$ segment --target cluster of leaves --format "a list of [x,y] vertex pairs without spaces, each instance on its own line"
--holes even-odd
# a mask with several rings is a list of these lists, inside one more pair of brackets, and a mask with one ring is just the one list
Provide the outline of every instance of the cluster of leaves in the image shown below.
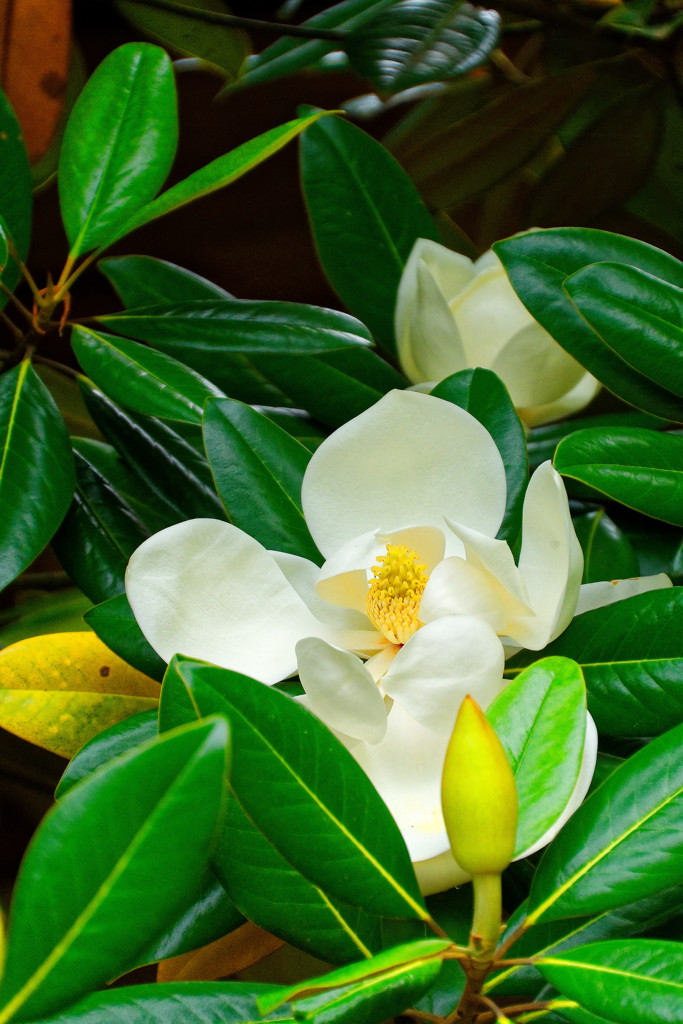
[[[493,185],[458,135],[500,147],[508,99],[502,96],[442,132],[443,108],[419,111],[415,136],[434,182],[403,154],[423,195],[382,145],[338,117],[313,113],[267,132],[159,194],[173,158],[177,129],[172,68],[163,50],[145,43],[116,50],[87,84],[66,127],[58,173],[62,215],[71,251],[61,274],[35,295],[33,312],[11,300],[27,323],[6,355],[0,395],[3,586],[16,577],[50,540],[65,570],[95,605],[86,615],[94,634],[33,640],[0,655],[1,725],[72,760],[25,859],[14,896],[0,996],[0,1021],[198,1020],[242,1024],[263,1019],[376,1024],[405,1011],[430,1022],[454,1015],[464,985],[470,905],[466,889],[423,901],[398,827],[352,756],[285,690],[179,657],[166,668],[139,631],[122,589],[126,561],[143,539],[164,526],[199,516],[228,519],[270,548],[321,561],[301,513],[301,481],[311,453],[325,435],[406,382],[394,367],[393,309],[398,281],[416,238],[440,238],[426,204],[452,212]],[[521,804],[517,850],[530,847],[566,803],[579,771],[586,701],[603,738],[594,792],[540,858],[508,871],[509,923],[483,987],[480,1018],[628,1024],[682,1020],[683,954],[675,938],[681,921],[683,687],[683,591],[673,587],[581,614],[539,658],[526,651],[510,664],[511,682],[488,712],[514,769]],[[572,492],[588,582],[680,567],[683,377],[679,364],[682,264],[659,249],[603,231],[576,228],[529,232],[495,247],[523,303],[563,346],[631,410],[524,432],[502,383],[486,369],[466,370],[439,383],[434,394],[467,409],[489,429],[505,462],[509,499],[501,536],[513,543],[519,532],[529,466],[552,453]],[[121,298],[122,311],[69,322],[85,407],[101,436],[70,438],[44,373],[43,332],[54,330],[83,269],[129,231],[237,178],[299,134],[304,197],[322,267],[349,314],[286,302],[240,300],[186,269],[144,256],[106,258],[98,264]],[[339,968],[289,988],[227,982],[180,982],[168,966],[161,984],[106,989],[107,982],[142,964],[166,961],[231,936],[234,944],[259,941],[254,925]],[[0,197],[3,290],[8,303],[26,257],[30,231],[31,179],[12,110],[3,104]],[[499,180],[524,166],[585,93],[580,69],[521,87],[520,109],[540,127],[508,149]],[[316,26],[335,29],[357,16],[363,28],[347,51],[358,67],[375,60],[377,4],[350,0],[319,17]],[[286,40],[254,60],[243,80],[311,65],[335,44]],[[386,92],[415,85],[403,58],[378,83]],[[556,190],[586,159],[567,147]],[[222,977],[236,963],[211,947]]]

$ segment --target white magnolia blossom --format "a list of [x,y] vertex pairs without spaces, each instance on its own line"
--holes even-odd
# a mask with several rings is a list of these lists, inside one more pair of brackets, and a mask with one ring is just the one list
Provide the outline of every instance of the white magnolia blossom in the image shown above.
[[[460,703],[468,692],[485,708],[503,687],[504,643],[540,650],[569,624],[582,593],[584,609],[649,588],[670,585],[666,576],[581,589],[582,554],[571,523],[563,481],[548,462],[531,479],[524,504],[522,548],[517,566],[506,543],[494,539],[505,511],[506,483],[502,459],[488,432],[470,414],[445,401],[418,393],[396,391],[331,435],[312,456],[303,481],[302,502],[307,525],[325,561],[322,568],[301,557],[267,550],[244,531],[222,521],[199,519],[172,526],[145,541],[130,560],[125,586],[135,616],[152,647],[167,661],[177,652],[239,671],[272,685],[299,671],[308,707],[336,732],[371,778],[400,826],[425,893],[442,890],[466,877],[451,856],[440,805],[440,778],[447,744]],[[581,774],[563,815],[537,845],[548,842],[585,795],[594,766],[597,747],[594,726],[588,721]]]
[[587,405],[599,390],[599,384],[533,319],[517,296],[497,256],[490,250],[475,262],[431,240],[417,239],[405,267],[399,287],[395,312],[395,328],[399,361],[404,372],[413,384],[435,383],[455,372],[474,366],[489,368],[498,374],[509,390],[512,400],[525,422],[531,426],[569,415]]

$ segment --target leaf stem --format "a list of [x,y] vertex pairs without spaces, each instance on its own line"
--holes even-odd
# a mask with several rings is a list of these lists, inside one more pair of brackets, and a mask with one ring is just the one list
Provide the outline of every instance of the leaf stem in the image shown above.
[[316,28],[275,23],[192,7],[177,0],[140,0],[141,3],[198,19],[213,24],[220,24],[230,27],[252,30],[292,37],[316,40],[327,40],[341,44],[350,34],[342,30]]

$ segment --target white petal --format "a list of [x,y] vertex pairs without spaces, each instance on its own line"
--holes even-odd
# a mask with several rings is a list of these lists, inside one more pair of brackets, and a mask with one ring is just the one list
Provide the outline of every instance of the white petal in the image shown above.
[[433,895],[447,890],[470,880],[471,876],[465,872],[455,860],[450,849],[436,856],[413,864],[421,893],[426,896]]
[[413,861],[423,860],[442,853],[450,847],[441,810],[441,775],[449,736],[425,729],[412,719],[398,704],[394,704],[388,716],[387,733],[382,741],[377,745],[362,744],[351,751],[381,795],[399,826]]
[[460,331],[469,365],[491,367],[498,353],[512,335],[534,321],[515,293],[502,267],[492,266],[481,269],[468,287],[463,290],[451,304],[451,310]]
[[545,404],[519,408],[517,410],[520,416],[527,425],[531,427],[562,419],[582,409],[590,403],[600,390],[602,385],[590,374],[585,372],[576,385],[555,401]]
[[509,595],[508,600],[513,608],[515,604],[520,606],[516,614],[528,614],[528,595],[523,579],[516,565],[509,545],[504,541],[495,539],[463,525],[449,521],[449,526],[462,542],[467,562],[495,578]]
[[619,580],[590,583],[581,586],[575,614],[578,615],[590,610],[608,605],[635,595],[654,590],[669,588],[673,586],[672,582],[666,574],[661,573],[655,575]]
[[407,264],[399,286],[395,318],[398,360],[404,372],[413,383],[441,379],[466,367],[467,363],[459,333],[446,298],[423,257]]
[[590,786],[593,776],[597,759],[598,739],[597,729],[591,715],[587,712],[586,731],[582,759],[576,784],[564,809],[550,828],[528,849],[518,855],[514,860],[519,860],[541,849],[551,841],[581,804]]
[[498,531],[505,509],[506,487],[504,464],[490,435],[476,419],[462,409],[434,397],[407,391],[392,391],[364,413],[335,431],[314,453],[303,479],[302,498],[305,518],[319,550],[328,558],[351,539],[375,529],[388,533],[415,523],[443,528],[445,516],[494,536]]
[[383,689],[418,722],[426,728],[450,736],[462,701],[469,693],[484,709],[504,688],[504,654],[501,642],[493,629],[478,619],[467,616],[448,616],[426,624],[413,635],[395,657],[382,680]]
[[297,643],[296,650],[300,678],[309,700],[310,709],[328,726],[351,737],[374,744],[379,742],[386,732],[387,714],[385,704],[376,684],[362,662],[352,654],[331,646],[316,638],[306,638]]
[[166,662],[177,652],[241,672],[268,683],[278,682],[296,671],[295,643],[303,636],[318,635],[322,628],[287,580],[269,553],[257,541],[230,524],[218,520],[198,519],[171,526],[145,541],[132,555],[126,574],[126,591],[134,614],[149,643]]
[[516,642],[532,650],[540,650],[566,628],[575,611],[583,569],[583,555],[572,524],[565,488],[561,478],[548,461],[539,467],[533,475],[526,493],[523,512],[522,546],[519,561],[519,569],[526,586],[534,616],[521,617],[512,623],[509,635]]
[[[353,611],[352,606],[339,607],[323,599],[316,589],[321,571],[319,567],[305,558],[284,552],[270,551],[272,557],[290,583],[313,614],[321,621],[341,629],[366,630],[368,626],[368,619],[364,612]],[[367,590],[367,581],[364,589]]]
[[531,406],[556,401],[579,382],[585,372],[579,363],[566,353],[540,325],[532,321],[510,335],[493,360],[490,368],[499,375],[506,385],[515,406]]
[[459,557],[451,557],[443,560],[431,575],[421,599],[419,613],[421,622],[428,624],[438,620],[444,616],[473,616],[486,623],[498,634],[504,634],[508,618],[505,600],[507,595],[493,577]]
[[443,557],[445,549],[444,531],[436,528],[416,526],[388,533],[373,531],[352,539],[326,561],[319,573],[317,593],[331,604],[352,608],[365,614],[366,602],[371,569],[377,562],[378,556],[386,554],[386,544],[403,545],[418,554],[420,563],[425,564],[428,574]]

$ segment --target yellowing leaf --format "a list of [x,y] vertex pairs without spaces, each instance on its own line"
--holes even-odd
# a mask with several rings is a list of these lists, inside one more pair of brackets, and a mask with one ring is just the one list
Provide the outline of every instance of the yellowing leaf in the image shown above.
[[159,684],[128,665],[107,648],[93,632],[70,632],[45,635],[22,640],[0,652],[0,726],[16,735],[69,759],[93,736],[135,713],[153,708],[158,704]]
[[157,969],[157,982],[204,980],[213,980],[227,977],[256,963],[284,945],[284,941],[248,921],[227,935],[197,950],[160,962]]

